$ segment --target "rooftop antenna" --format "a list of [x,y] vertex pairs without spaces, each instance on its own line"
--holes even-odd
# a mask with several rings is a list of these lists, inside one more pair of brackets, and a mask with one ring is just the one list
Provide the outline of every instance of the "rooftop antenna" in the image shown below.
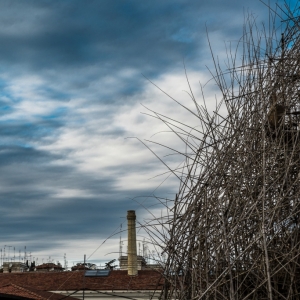
[[25,245],[24,247],[24,262],[25,262],[27,258],[26,247]]
[[147,258],[147,247],[146,242],[144,237],[142,244],[142,254],[145,259]]
[[9,247],[8,260],[11,260],[10,255],[10,248],[13,246],[7,246]]
[[64,255],[64,268],[66,272],[68,268],[68,262],[66,256],[66,252]]
[[9,248],[7,261],[9,261],[9,258],[10,254],[9,256],[10,252],[10,247],[11,247],[13,246],[5,245],[4,250],[6,246],[7,247]]
[[15,246],[14,248],[14,263],[15,261]]
[[121,237],[122,233],[122,222],[120,225],[120,240],[119,244],[120,242],[119,247],[119,257],[123,256],[122,255],[122,242],[123,244],[122,239],[122,235]]

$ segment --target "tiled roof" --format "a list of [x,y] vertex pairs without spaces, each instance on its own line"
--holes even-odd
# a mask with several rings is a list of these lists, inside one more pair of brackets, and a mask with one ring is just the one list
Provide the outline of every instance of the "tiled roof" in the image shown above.
[[70,269],[72,269],[72,271],[81,270],[90,270],[90,268],[82,264],[74,266]]
[[58,269],[62,269],[62,267],[57,265],[53,263],[44,263],[44,264],[37,266],[36,265],[36,269],[46,269],[51,268]]
[[[0,298],[2,298],[6,295],[18,297],[22,297],[27,299],[44,300],[49,299],[53,300],[57,300],[62,299],[62,296],[49,292],[36,290],[31,287],[22,287],[15,284],[9,283],[11,284],[1,285],[0,288]],[[68,299],[77,299],[73,297],[72,297],[68,297]]]
[[64,272],[47,272],[43,273],[37,272],[11,273],[4,273],[0,274],[0,284],[6,284],[13,283],[22,286],[31,286],[38,290],[47,291],[80,290],[84,288],[94,290],[148,290],[161,289],[163,285],[163,280],[159,272],[152,270],[146,270],[138,271],[138,276],[128,276],[127,271],[115,270],[110,272],[109,276],[105,277],[84,277],[84,271]]

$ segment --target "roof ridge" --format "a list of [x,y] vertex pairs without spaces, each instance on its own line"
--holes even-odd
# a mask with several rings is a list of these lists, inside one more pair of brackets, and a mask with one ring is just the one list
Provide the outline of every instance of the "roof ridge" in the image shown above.
[[10,285],[11,285],[18,289],[20,289],[20,290],[28,292],[28,293],[33,295],[39,298],[40,299],[45,299],[45,298],[35,293],[31,290],[25,287],[20,286],[13,283],[9,283],[11,284],[8,284],[5,286]]

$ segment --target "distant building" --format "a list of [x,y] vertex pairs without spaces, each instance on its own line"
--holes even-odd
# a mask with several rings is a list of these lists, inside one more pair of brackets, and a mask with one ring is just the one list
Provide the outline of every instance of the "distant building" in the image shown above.
[[25,264],[21,262],[3,262],[3,273],[10,273],[23,272],[28,270],[28,266]]
[[52,263],[44,263],[44,264],[37,266],[36,267],[36,272],[62,272],[64,269],[61,265],[60,263],[56,264]]
[[[143,256],[137,256],[137,269],[140,270],[161,270],[163,269],[162,265],[158,264],[148,264]],[[122,256],[119,258],[120,270],[128,270],[128,257],[126,256]]]
[[78,264],[72,267],[71,270],[74,271],[90,270],[94,270],[96,269],[96,265],[95,264],[85,263],[86,264],[82,263],[78,263]]
[[[119,258],[120,266],[120,270],[128,270],[128,256],[122,256]],[[146,268],[146,262],[143,256],[137,256],[137,270],[142,270]]]

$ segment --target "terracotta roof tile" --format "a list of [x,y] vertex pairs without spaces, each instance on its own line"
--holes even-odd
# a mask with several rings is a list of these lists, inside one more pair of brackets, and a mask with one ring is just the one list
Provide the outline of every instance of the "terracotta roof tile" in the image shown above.
[[[43,291],[36,290],[31,287],[22,287],[15,284],[10,283],[5,285],[0,286],[0,299],[2,295],[7,295],[21,297],[28,299],[41,300],[51,299],[52,300],[57,300],[62,299],[62,296],[54,293]],[[77,299],[73,297],[72,297],[68,297],[68,299]]]
[[163,280],[161,275],[158,271],[152,270],[146,270],[138,271],[138,276],[128,276],[127,271],[115,270],[110,272],[109,277],[84,277],[83,271],[65,272],[47,272],[43,273],[37,272],[11,273],[4,273],[0,274],[0,284],[6,284],[13,283],[22,286],[31,286],[38,290],[47,291],[79,290],[84,288],[94,290],[148,290],[161,289],[163,285]]

